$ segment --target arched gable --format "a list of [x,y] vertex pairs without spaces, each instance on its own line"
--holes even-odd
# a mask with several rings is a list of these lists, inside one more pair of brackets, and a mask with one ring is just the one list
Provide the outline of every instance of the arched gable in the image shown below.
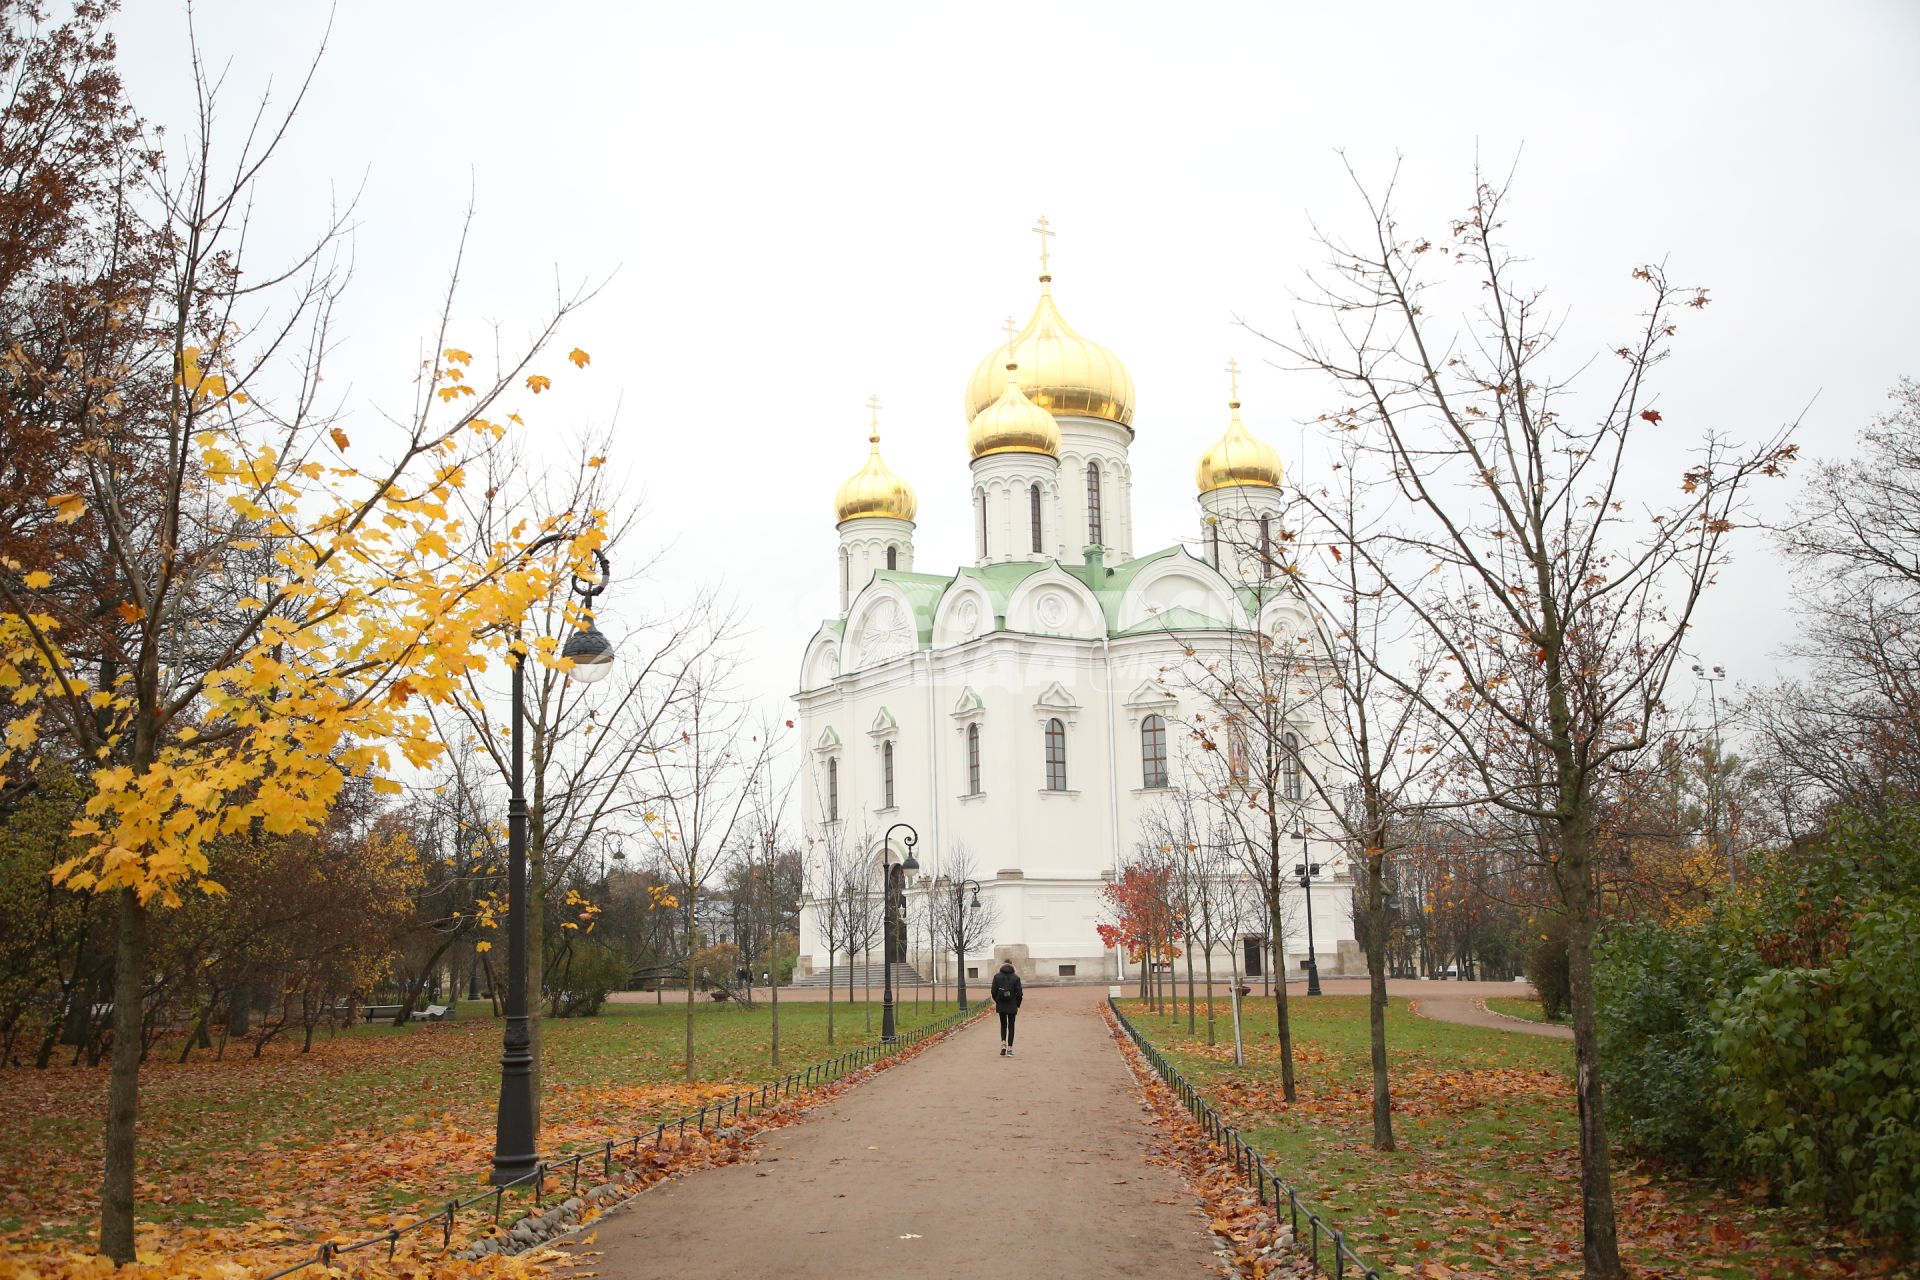
[[1245,627],[1250,623],[1245,610],[1226,579],[1210,566],[1184,553],[1161,558],[1146,566],[1128,584],[1119,604],[1116,631],[1125,632],[1144,625]]
[[1050,566],[1021,582],[1009,597],[1006,612],[1008,630],[1033,634],[1102,639],[1107,633],[1105,619],[1098,600],[1083,582],[1055,566]]
[[859,592],[848,614],[841,654],[841,670],[847,672],[864,670],[909,654],[918,647],[918,631],[912,603],[896,583],[877,577]]
[[808,644],[803,658],[800,687],[802,691],[810,691],[830,685],[840,673],[842,638],[837,626],[829,624],[817,631]]
[[984,586],[977,580],[963,575],[956,578],[943,594],[935,611],[933,625],[933,646],[943,648],[964,643],[997,629],[998,621],[992,598]]

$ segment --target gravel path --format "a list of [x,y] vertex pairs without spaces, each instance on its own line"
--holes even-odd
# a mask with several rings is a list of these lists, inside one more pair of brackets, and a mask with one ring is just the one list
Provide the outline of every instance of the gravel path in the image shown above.
[[1018,1057],[998,1057],[996,1022],[991,1016],[829,1103],[800,1124],[768,1134],[758,1163],[708,1170],[649,1191],[599,1224],[591,1270],[612,1280],[778,1275],[784,1280],[835,1280],[847,1276],[1045,1278],[1179,1277],[1217,1274],[1213,1240],[1193,1195],[1170,1170],[1145,1162],[1152,1131],[1099,1012],[1105,988],[1030,989],[1019,1021]]

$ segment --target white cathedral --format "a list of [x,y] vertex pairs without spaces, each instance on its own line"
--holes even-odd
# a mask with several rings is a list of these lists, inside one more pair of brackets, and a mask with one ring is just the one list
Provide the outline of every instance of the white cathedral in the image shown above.
[[[809,860],[825,847],[861,844],[878,892],[882,837],[897,821],[919,833],[907,895],[953,891],[944,879],[963,855],[994,918],[993,937],[965,959],[969,978],[985,978],[1006,958],[1030,981],[1132,978],[1126,958],[1104,944],[1095,926],[1108,918],[1101,896],[1141,838],[1141,819],[1177,785],[1186,724],[1202,699],[1168,676],[1194,647],[1255,626],[1314,631],[1303,605],[1288,594],[1249,590],[1271,563],[1241,540],[1221,541],[1221,522],[1263,529],[1280,514],[1281,458],[1241,423],[1236,385],[1225,432],[1198,461],[1198,555],[1179,543],[1137,555],[1131,503],[1134,384],[1119,358],[1067,325],[1052,296],[1043,218],[1041,292],[1029,322],[979,361],[965,389],[976,562],[942,574],[915,571],[915,491],[881,459],[876,410],[867,461],[836,493],[839,609],[807,642],[796,701],[805,758],[800,786]],[[1313,889],[1314,949],[1321,974],[1365,971],[1353,935],[1348,874],[1330,843],[1311,850],[1326,867]],[[1233,957],[1217,956],[1216,974],[1301,973],[1308,933],[1293,884],[1277,941],[1249,933]],[[811,893],[802,905],[797,978],[829,967],[819,902]],[[908,959],[951,978],[954,959],[927,956],[925,939],[912,938]]]

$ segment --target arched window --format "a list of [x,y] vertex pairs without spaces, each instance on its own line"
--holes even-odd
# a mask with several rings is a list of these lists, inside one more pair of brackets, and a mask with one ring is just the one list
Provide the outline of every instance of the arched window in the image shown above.
[[889,739],[882,745],[882,808],[892,809],[895,803],[894,788],[895,773],[894,766],[894,743]]
[[1045,739],[1046,789],[1052,791],[1065,791],[1067,787],[1065,726],[1059,718],[1050,718],[1046,724]]
[[1160,714],[1151,714],[1144,718],[1141,729],[1142,785],[1146,788],[1163,788],[1169,785],[1167,762],[1167,743],[1166,722]]
[[1211,525],[1209,531],[1211,563],[1217,570],[1220,566],[1220,542],[1218,524]]
[[980,734],[980,727],[978,723],[968,724],[966,737],[967,747],[968,795],[981,795]]
[[1302,767],[1296,735],[1290,732],[1282,737],[1282,776],[1284,798],[1289,801],[1299,801],[1302,797]]
[[839,820],[838,763],[837,759],[830,759],[827,763],[827,821],[835,821]]
[[886,564],[889,571],[897,570],[898,566],[897,561],[897,547],[891,544],[887,547],[886,556]]
[[1030,486],[1031,551],[1038,554],[1043,550],[1042,531],[1042,511],[1040,486],[1036,484]]
[[976,510],[977,536],[978,558],[984,561],[988,557],[987,534],[987,501],[985,491],[977,493]]
[[1101,477],[1099,463],[1090,461],[1087,468],[1088,541],[1091,545],[1104,546],[1101,498]]

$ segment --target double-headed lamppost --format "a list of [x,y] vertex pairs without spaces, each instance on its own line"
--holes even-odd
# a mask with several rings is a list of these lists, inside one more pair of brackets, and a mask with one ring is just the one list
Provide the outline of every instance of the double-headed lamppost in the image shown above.
[[[512,657],[508,898],[508,965],[504,1039],[492,1180],[493,1185],[511,1185],[533,1175],[538,1167],[533,1100],[532,1057],[527,1007],[526,848],[527,816],[523,775],[524,664],[528,654],[521,648]],[[613,644],[590,622],[570,635],[560,655],[573,661],[571,677],[591,685],[611,672]],[[591,585],[575,576],[572,589],[586,607],[603,589],[609,573],[608,559],[597,550],[593,553],[600,569],[600,583]],[[522,555],[529,556],[548,546],[569,540],[570,535],[550,535],[531,544]]]
[[904,892],[904,873],[918,871],[919,865],[912,852],[917,842],[917,832],[910,824],[899,822],[889,827],[882,841],[881,862],[883,893],[883,1012],[881,1042],[890,1044],[897,1039],[896,1032],[892,967],[894,943],[898,932],[895,920],[895,897],[890,863],[891,839],[894,831],[904,829],[907,833],[903,840],[906,850],[899,867],[902,873],[902,888]]
[[978,910],[981,906],[979,881],[970,878],[958,881],[954,887],[956,906],[956,927],[955,934],[957,969],[957,993],[959,1010],[964,1013],[968,1008],[966,988],[965,948],[967,941],[964,915],[968,905],[965,892],[969,885],[972,890],[971,907]]
[[1304,826],[1295,830],[1294,837],[1302,843],[1302,861],[1296,865],[1295,872],[1305,896],[1309,953],[1307,962],[1308,974],[1307,996],[1322,996],[1317,969],[1317,956],[1315,950],[1311,901],[1311,883],[1320,870],[1320,864],[1311,861],[1308,849],[1308,837]]

